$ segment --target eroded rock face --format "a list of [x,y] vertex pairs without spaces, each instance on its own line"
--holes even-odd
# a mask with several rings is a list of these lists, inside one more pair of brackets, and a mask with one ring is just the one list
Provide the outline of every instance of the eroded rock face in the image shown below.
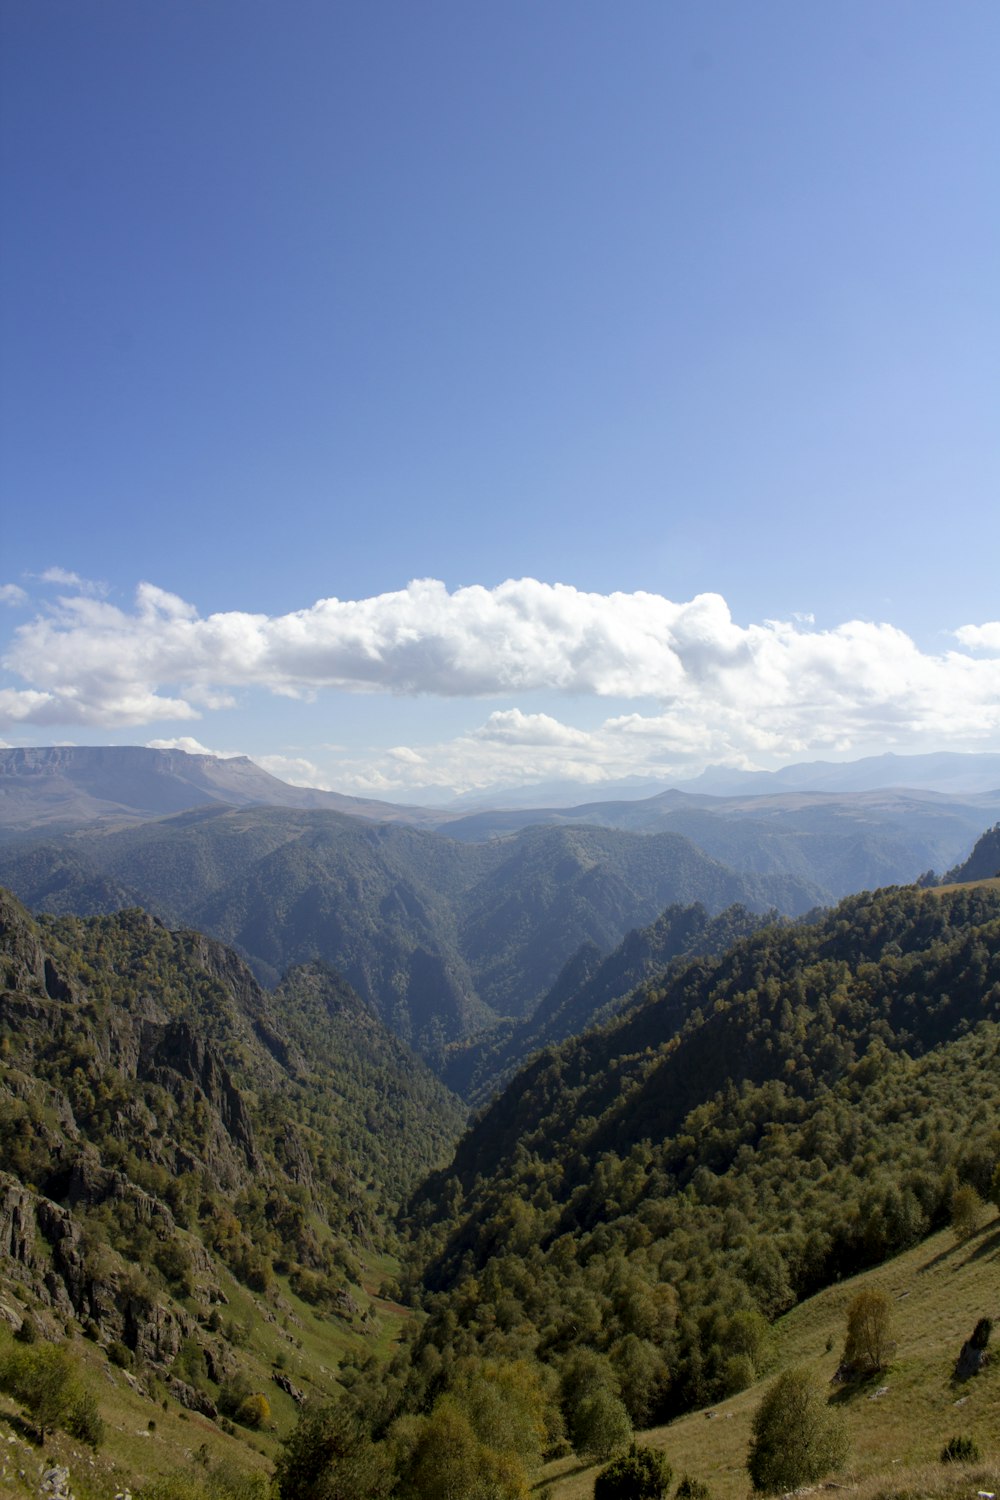
[[0,1173],[0,1256],[12,1265],[30,1271],[36,1266],[36,1225],[33,1195],[14,1178],[5,1173]]
[[[196,1333],[197,1324],[181,1311],[161,1305],[137,1286],[129,1272],[123,1276],[117,1257],[95,1258],[88,1254],[79,1225],[69,1209],[27,1189],[9,1174],[0,1173],[0,1251],[10,1271],[43,1302],[59,1322],[74,1317],[95,1328],[101,1342],[122,1341],[144,1362],[159,1368],[169,1367],[184,1339]],[[148,1195],[139,1195],[123,1177],[100,1168],[86,1179],[87,1202],[105,1201],[98,1195],[102,1187],[110,1198],[127,1193],[144,1198],[151,1225],[167,1235],[175,1226],[167,1208]]]
[[45,955],[33,931],[27,912],[9,892],[0,889],[0,987],[35,996],[45,995]]
[[197,1035],[187,1021],[180,1019],[161,1024],[143,1022],[137,1076],[143,1080],[158,1084],[170,1093],[176,1092],[176,1079],[186,1080],[200,1089],[212,1113],[219,1119],[242,1158],[245,1167],[255,1171],[260,1165],[251,1123],[241,1097],[233,1082],[218,1050],[212,1043]]

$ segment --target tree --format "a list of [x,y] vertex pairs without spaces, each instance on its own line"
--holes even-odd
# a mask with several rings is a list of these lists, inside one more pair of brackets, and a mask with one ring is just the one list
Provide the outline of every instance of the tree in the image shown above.
[[590,1395],[583,1398],[572,1414],[571,1423],[571,1436],[574,1448],[580,1453],[605,1461],[629,1444],[632,1438],[632,1425],[622,1401],[605,1387],[599,1387]]
[[847,1307],[847,1332],[842,1362],[854,1372],[861,1374],[877,1372],[885,1367],[895,1346],[892,1339],[893,1307],[892,1300],[886,1292],[877,1288],[865,1288],[857,1293]]
[[846,1433],[839,1415],[829,1409],[824,1395],[808,1374],[800,1369],[791,1369],[782,1374],[767,1390],[754,1416],[747,1467],[755,1490],[767,1494],[789,1491],[814,1482],[842,1462],[847,1452]]
[[391,1469],[383,1449],[375,1444],[359,1418],[347,1402],[342,1401],[304,1409],[295,1428],[286,1441],[275,1467],[276,1488],[281,1500],[354,1500],[363,1495],[368,1500],[386,1500],[392,1489]]
[[957,1240],[963,1240],[975,1232],[978,1228],[982,1219],[984,1208],[983,1200],[971,1184],[966,1183],[959,1186],[953,1194],[951,1205],[951,1226]]
[[[449,1394],[439,1399],[430,1414],[403,1440],[410,1452],[403,1462],[401,1482],[393,1492],[403,1500],[485,1500],[527,1500],[528,1486],[524,1469],[516,1454],[499,1453],[478,1439],[466,1414]],[[368,1491],[358,1490],[352,1500],[368,1499]]]
[[597,1474],[594,1486],[594,1500],[662,1500],[671,1484],[672,1469],[664,1454],[648,1446],[638,1446],[633,1441],[627,1453],[616,1458]]

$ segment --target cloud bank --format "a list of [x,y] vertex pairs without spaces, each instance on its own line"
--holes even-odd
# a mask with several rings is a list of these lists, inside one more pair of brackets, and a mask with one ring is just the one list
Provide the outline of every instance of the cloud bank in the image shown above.
[[1000,622],[959,626],[953,647],[929,654],[893,625],[852,620],[828,630],[816,630],[808,617],[738,626],[721,596],[708,592],[680,604],[648,592],[599,594],[525,579],[449,591],[438,580],[416,580],[405,589],[360,600],[326,599],[282,617],[231,611],[202,617],[191,604],[149,583],[141,584],[128,611],[81,588],[17,628],[3,664],[24,685],[0,687],[0,726],[122,728],[163,721],[192,721],[235,704],[249,688],[306,700],[328,691],[476,699],[539,695],[632,700],[657,710],[614,715],[595,731],[580,730],[526,704],[489,713],[479,727],[435,753],[400,745],[385,755],[385,774],[432,781],[456,755],[485,768],[519,755],[525,765],[589,766],[591,774],[620,774],[624,767],[685,766],[720,758],[735,763],[816,751],[847,751],[920,742],[982,749],[1000,743]]

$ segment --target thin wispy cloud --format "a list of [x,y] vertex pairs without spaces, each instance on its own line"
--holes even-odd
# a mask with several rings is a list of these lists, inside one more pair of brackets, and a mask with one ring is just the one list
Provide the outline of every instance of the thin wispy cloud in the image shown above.
[[50,566],[41,572],[30,576],[41,583],[74,590],[81,594],[92,597],[104,597],[108,592],[108,585],[102,581],[85,578],[73,571],[57,566]]

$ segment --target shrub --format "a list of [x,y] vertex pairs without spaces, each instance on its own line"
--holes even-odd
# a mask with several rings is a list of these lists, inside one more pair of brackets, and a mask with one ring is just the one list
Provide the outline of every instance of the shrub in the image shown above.
[[105,1425],[99,1411],[96,1399],[90,1390],[82,1386],[75,1386],[68,1394],[65,1413],[61,1425],[68,1434],[94,1448],[98,1447],[103,1440],[105,1433]]
[[951,1438],[942,1451],[941,1456],[941,1462],[974,1462],[980,1459],[980,1452],[974,1440],[965,1436],[956,1436]]
[[79,1381],[75,1362],[66,1346],[42,1343],[20,1348],[11,1343],[3,1350],[0,1360],[0,1387],[26,1407],[34,1426],[43,1438],[52,1428],[61,1427],[71,1435],[94,1446],[102,1440],[104,1429],[93,1394]]
[[392,1479],[384,1451],[374,1444],[363,1425],[345,1402],[304,1408],[294,1430],[286,1440],[275,1469],[276,1490],[281,1500],[339,1500],[342,1495],[361,1494],[372,1500],[382,1500],[392,1492]]
[[681,1479],[676,1492],[676,1500],[710,1500],[711,1491],[706,1483],[691,1476],[686,1475]]
[[616,1458],[597,1474],[594,1486],[594,1500],[662,1500],[671,1482],[672,1469],[664,1454],[648,1446],[638,1446],[633,1441],[627,1453]]
[[270,1407],[267,1397],[261,1393],[253,1393],[245,1398],[241,1403],[236,1414],[236,1418],[242,1425],[255,1430],[267,1425],[270,1421],[271,1414]]

